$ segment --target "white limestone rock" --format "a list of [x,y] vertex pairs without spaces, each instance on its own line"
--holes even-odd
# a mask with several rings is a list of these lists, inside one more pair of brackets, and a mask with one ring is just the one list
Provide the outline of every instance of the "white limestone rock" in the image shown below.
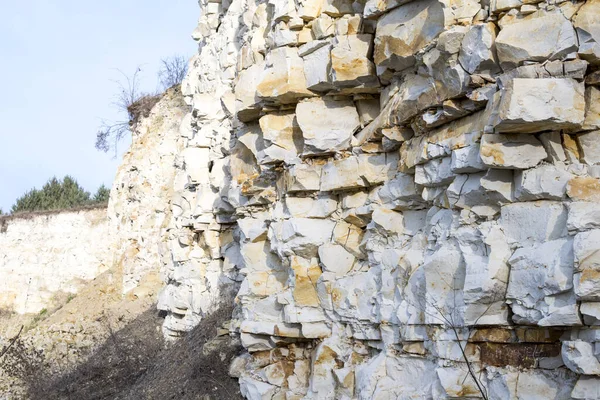
[[349,189],[359,188],[367,186],[362,177],[360,172],[358,158],[356,157],[350,157],[340,160],[336,160],[329,162],[323,167],[323,171],[321,177],[320,190],[325,192],[329,191]]
[[585,121],[585,96],[583,83],[570,78],[557,79],[553,78],[536,79],[526,78],[514,78],[507,83],[507,87],[496,93],[492,104],[493,112],[489,123],[496,133],[532,133],[547,130],[574,129],[578,130]]
[[448,185],[453,181],[456,175],[453,172],[451,167],[452,159],[451,157],[445,157],[443,158],[435,159],[423,164],[417,165],[415,172],[415,183],[421,185],[430,187]]
[[600,301],[600,229],[596,229],[578,233],[574,239],[574,252],[576,273],[574,278],[575,288],[575,292],[580,299],[595,301]]
[[502,206],[501,211],[500,223],[503,230],[507,237],[508,241],[511,245],[523,246],[555,240],[567,236],[566,224],[567,220],[567,211],[565,206],[561,202],[549,201],[535,201],[537,202],[517,203],[509,204]]
[[516,201],[523,201],[547,199],[552,200],[560,200],[565,198],[567,185],[569,181],[573,176],[563,168],[553,165],[542,165],[528,170],[520,170],[515,172],[515,197]]
[[290,166],[286,171],[285,178],[288,193],[294,193],[308,191],[318,191],[320,186],[321,173],[322,167],[321,165],[312,165],[301,163]]
[[334,273],[336,277],[341,277],[347,274],[352,268],[356,260],[357,259],[342,246],[335,244],[328,243],[319,247],[318,252],[320,261],[324,271]]
[[513,181],[513,175],[512,171],[504,170],[491,169],[485,172],[467,175],[458,175],[449,187],[446,192],[449,204],[452,207],[468,209],[479,215],[487,216],[491,216],[498,213],[501,205],[512,201]]
[[305,49],[306,53],[302,54],[304,62],[304,73],[306,80],[307,88],[314,91],[327,91],[333,89],[331,74],[331,45],[329,40],[308,42],[305,46],[310,45],[316,42],[319,46],[315,48]]
[[350,141],[354,132],[360,127],[359,117],[353,102],[349,100],[338,101],[327,98],[317,98],[299,103],[296,108],[296,115],[304,140],[304,155],[317,154],[324,154],[347,149],[350,145]]
[[585,99],[586,105],[585,118],[584,123],[582,127],[583,130],[595,130],[600,129],[600,89],[593,86],[587,86],[585,90]]
[[580,376],[576,384],[571,393],[571,397],[575,400],[593,400],[600,399],[600,378],[595,377],[591,376]]
[[581,58],[593,64],[600,64],[600,25],[598,22],[600,15],[599,7],[600,3],[598,0],[588,0],[579,10],[573,21],[579,40],[579,49],[578,53]]
[[297,48],[287,47],[280,47],[269,52],[266,61],[265,68],[256,87],[256,92],[259,98],[284,104],[295,103],[301,98],[313,96],[307,88],[306,79],[304,73],[303,59],[299,57]]
[[555,12],[531,18],[526,18],[520,21],[504,26],[496,38],[496,47],[501,67],[506,71],[516,67],[527,61],[543,62],[547,60],[558,60],[563,59],[568,55],[577,51],[578,47],[577,35],[570,21],[559,12]]
[[600,362],[595,355],[594,349],[594,345],[591,343],[579,340],[574,341],[563,341],[561,354],[565,364],[570,370],[579,374],[588,375],[600,375]]
[[582,302],[580,306],[580,311],[583,317],[584,323],[585,325],[596,326],[600,326],[600,302]]
[[526,169],[534,167],[548,156],[541,142],[532,135],[526,134],[484,134],[481,139],[480,150],[480,156],[484,164],[490,168],[511,169]]
[[575,297],[572,292],[573,284],[573,239],[559,239],[536,246],[519,248],[510,259],[509,263],[511,267],[510,278],[506,296],[507,302],[511,307],[513,312],[513,321],[518,324],[536,324],[542,326],[568,326],[581,324]]
[[452,172],[456,174],[473,173],[479,172],[487,169],[480,157],[480,149],[478,144],[468,146],[453,150],[451,158],[451,164],[450,168]]
[[334,221],[323,219],[294,218],[280,222],[271,223],[269,230],[269,238],[273,243],[273,247],[280,255],[297,255],[308,259],[317,256],[318,248],[323,244],[329,242],[334,228],[336,224]]
[[560,162],[564,162],[567,160],[564,149],[562,145],[562,140],[560,131],[555,132],[545,132],[539,135],[538,138],[542,143],[548,155],[547,159],[545,160],[551,163]]
[[290,161],[296,157],[303,149],[302,134],[294,114],[285,113],[267,114],[260,118],[259,122],[264,142],[264,148],[258,157],[264,163]]
[[598,203],[590,202],[572,202],[568,204],[568,215],[567,226],[569,231],[581,231],[600,228],[600,208]]
[[400,71],[412,66],[415,62],[415,54],[433,41],[444,29],[445,23],[444,8],[441,2],[434,0],[422,0],[408,3],[393,10],[378,19],[375,39],[374,62],[379,67],[384,67]]
[[462,67],[470,74],[481,73],[492,75],[500,71],[496,54],[496,49],[495,42],[498,29],[494,23],[485,23],[487,24],[473,25],[465,35],[462,41],[460,50],[459,61]]
[[[375,64],[369,59],[372,53],[373,43],[373,35],[369,34],[357,34],[353,35],[346,35],[336,36],[333,45],[331,52],[331,73],[333,86],[342,88],[360,86],[363,85],[369,87],[379,87],[379,82],[375,73]],[[360,92],[360,89],[353,92]]]
[[577,135],[576,139],[578,144],[581,151],[581,160],[589,165],[593,165],[600,164],[600,130],[594,131]]

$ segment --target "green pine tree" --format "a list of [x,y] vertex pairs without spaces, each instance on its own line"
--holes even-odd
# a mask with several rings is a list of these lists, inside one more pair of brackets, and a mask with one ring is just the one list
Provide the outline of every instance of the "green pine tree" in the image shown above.
[[103,183],[98,189],[96,193],[93,197],[93,202],[96,203],[108,203],[110,195],[110,189],[108,189]]
[[59,180],[55,177],[51,178],[40,190],[34,188],[18,199],[11,209],[12,213],[50,210],[67,209],[86,205],[92,203],[91,195],[80,186],[75,179],[69,176],[65,176],[63,180]]

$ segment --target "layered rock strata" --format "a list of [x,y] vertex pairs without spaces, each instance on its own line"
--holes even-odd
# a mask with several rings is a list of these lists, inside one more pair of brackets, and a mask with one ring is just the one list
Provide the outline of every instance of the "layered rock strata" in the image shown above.
[[0,218],[0,310],[23,314],[36,313],[53,306],[61,298],[75,295],[81,288],[108,268],[106,261],[109,255],[110,242],[107,235],[109,222],[106,213],[106,207],[68,211],[24,214]]
[[600,397],[600,213],[600,111],[600,1],[347,0],[200,0],[201,17],[194,35],[200,46],[182,90],[193,109],[184,121],[169,236],[170,258],[163,267],[167,284],[158,307],[168,312],[163,330],[172,337],[186,331],[232,293],[237,307],[231,329],[239,335],[247,351],[231,368],[248,399],[538,398],[551,399],[591,399]]

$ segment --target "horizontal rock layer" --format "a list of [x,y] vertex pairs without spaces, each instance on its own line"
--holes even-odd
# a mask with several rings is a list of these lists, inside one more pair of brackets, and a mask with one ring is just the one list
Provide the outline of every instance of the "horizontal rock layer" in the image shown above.
[[230,2],[201,2],[202,14],[194,36],[200,45],[183,88],[193,110],[182,126],[184,148],[175,184],[169,246],[171,257],[164,269],[169,283],[159,306],[168,313],[166,331],[173,336],[190,328],[221,301],[236,302],[231,331],[239,335],[247,351],[230,369],[248,399],[531,398],[560,399],[597,399],[600,382],[600,272],[599,247],[600,158],[598,105],[600,20],[595,17],[599,1],[575,2],[436,0],[417,1],[395,0],[356,2],[335,0],[266,1],[234,0]]

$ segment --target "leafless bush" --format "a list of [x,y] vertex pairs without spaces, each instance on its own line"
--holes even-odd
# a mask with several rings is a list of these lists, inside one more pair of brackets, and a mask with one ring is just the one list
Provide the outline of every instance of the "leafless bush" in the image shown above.
[[116,154],[118,142],[126,136],[137,123],[142,116],[147,117],[150,111],[159,99],[159,95],[155,93],[145,93],[141,91],[140,84],[140,76],[141,68],[137,67],[135,72],[131,77],[119,70],[122,77],[121,79],[114,81],[118,88],[118,93],[115,100],[112,103],[122,115],[126,115],[128,120],[114,121],[102,120],[98,131],[96,135],[96,149],[106,152],[113,148]]
[[185,57],[181,55],[175,55],[161,60],[161,68],[158,74],[160,83],[162,90],[166,90],[176,85],[181,84],[187,73],[187,61]]

